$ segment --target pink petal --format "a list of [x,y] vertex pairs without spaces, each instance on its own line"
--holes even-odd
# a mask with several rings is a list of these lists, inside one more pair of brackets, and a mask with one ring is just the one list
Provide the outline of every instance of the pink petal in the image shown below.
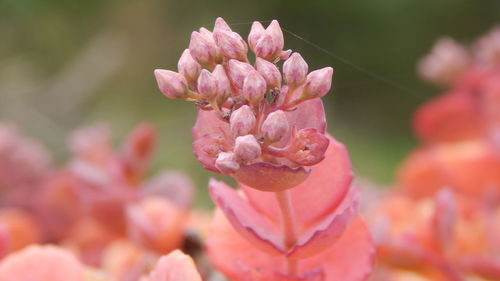
[[[296,218],[300,226],[307,226],[311,224],[333,212],[344,198],[351,183],[353,177],[350,160],[345,146],[329,136],[330,144],[325,155],[325,159],[317,165],[311,166],[312,170],[310,175],[304,182],[290,190]],[[279,211],[274,194],[259,191],[242,184],[242,188],[251,204],[260,212],[262,212],[274,221],[279,221]]]
[[176,250],[169,254],[160,258],[152,271],[149,276],[148,281],[202,281],[201,277],[197,270],[192,258],[178,250]]
[[452,141],[468,139],[481,135],[484,130],[484,123],[481,118],[479,106],[474,97],[466,92],[452,92],[433,99],[421,106],[416,113],[413,121],[415,133],[418,137],[427,142],[446,141]]
[[288,255],[292,258],[301,259],[313,256],[323,251],[334,244],[344,233],[347,227],[358,214],[359,198],[359,187],[353,187],[346,196],[335,212],[334,212],[318,224],[313,226],[310,230],[302,234],[296,246],[292,249]]
[[277,165],[265,162],[258,162],[250,165],[241,164],[239,170],[233,174],[233,177],[240,183],[261,191],[271,192],[282,191],[296,186],[306,180],[310,172],[302,167],[292,168],[285,165]]
[[358,217],[337,242],[328,250],[313,257],[304,260],[302,266],[307,268],[323,263],[323,268],[325,276],[324,281],[329,281],[344,280],[342,281],[366,280],[370,275],[374,267],[375,251],[370,236],[362,219]]
[[63,249],[52,246],[31,246],[6,257],[0,264],[0,281],[63,281],[84,281],[84,272],[83,267],[73,254]]
[[468,256],[460,258],[460,266],[467,271],[471,272],[487,280],[500,280],[500,264],[499,262],[489,258],[478,256]]
[[[229,279],[235,281],[248,281],[248,269],[260,271],[278,272],[285,273],[285,258],[270,255],[260,250],[238,234],[224,217],[221,212],[217,212],[214,219],[209,237],[206,242],[207,252],[213,265]],[[324,277],[323,281],[359,281],[366,280],[373,268],[374,250],[369,234],[362,221],[359,217],[354,222],[334,245],[326,251],[314,257],[299,261],[299,276],[320,270]],[[276,278],[267,280],[281,280]]]
[[195,189],[194,183],[192,181],[189,176],[181,172],[173,171],[164,171],[149,179],[141,190],[142,193],[145,197],[150,196],[158,196],[166,198],[173,203],[182,208],[188,208],[192,205]]
[[321,99],[313,99],[302,103],[298,106],[296,110],[290,111],[288,112],[287,117],[290,125],[294,125],[297,130],[308,128],[315,128],[320,132],[324,133],[326,129],[326,122],[324,108],[323,104]]
[[458,193],[482,199],[491,191],[490,187],[500,184],[500,158],[494,146],[488,142],[479,140],[473,141],[438,144],[426,147],[415,152],[403,163],[402,167],[398,172],[398,183],[403,188],[405,193],[419,197],[431,196],[438,190],[444,186],[448,186]]
[[209,111],[199,110],[197,117],[196,122],[192,130],[192,136],[195,141],[200,138],[206,135],[211,134],[215,134],[220,135],[226,137],[230,137],[231,135],[229,125],[229,123],[222,121],[217,115],[214,111]]
[[[311,128],[317,129],[321,133],[325,133],[326,127],[326,120],[323,103],[320,99],[313,99],[304,102],[297,106],[295,110],[285,112],[290,127],[294,127],[297,131],[302,129]],[[285,145],[289,141],[290,136],[283,138],[283,140],[279,143]]]
[[268,221],[263,216],[253,209],[243,197],[237,194],[234,190],[223,183],[212,179],[209,184],[209,191],[212,198],[215,203],[224,213],[238,233],[247,239],[257,247],[269,253],[277,255],[283,253],[279,231]]

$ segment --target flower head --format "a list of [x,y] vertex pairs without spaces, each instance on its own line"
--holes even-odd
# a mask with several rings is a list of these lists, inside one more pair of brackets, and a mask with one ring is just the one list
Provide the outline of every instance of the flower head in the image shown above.
[[[171,76],[167,83],[165,78],[160,79],[160,89],[168,98],[180,98],[194,101],[199,110],[197,121],[193,129],[195,155],[205,168],[221,173],[231,175],[240,181],[255,188],[268,191],[291,188],[306,179],[309,173],[307,166],[312,166],[323,160],[329,141],[325,134],[326,124],[323,105],[320,99],[331,89],[333,69],[329,67],[308,73],[308,65],[299,53],[290,56],[291,51],[283,51],[284,43],[283,33],[277,21],[272,21],[266,29],[256,21],[252,26],[248,39],[249,47],[257,55],[254,65],[247,58],[247,43],[222,19],[218,17],[212,33],[204,28],[192,34],[189,52],[193,59],[208,70],[201,70],[196,85],[183,81],[192,81],[198,69],[185,50],[182,59],[185,66],[179,74],[157,69],[154,73]],[[283,66],[283,76],[278,66],[279,60],[286,60]]]

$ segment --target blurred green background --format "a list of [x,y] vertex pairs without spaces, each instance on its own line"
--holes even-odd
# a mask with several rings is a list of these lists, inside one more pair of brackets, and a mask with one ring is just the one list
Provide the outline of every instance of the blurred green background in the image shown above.
[[198,203],[207,205],[205,188],[207,180],[212,174],[204,171],[192,155],[190,129],[194,122],[195,110],[189,102],[166,100],[157,89],[152,72],[155,68],[176,69],[177,60],[188,43],[191,31],[203,26],[211,29],[216,17],[221,16],[246,38],[251,21],[277,19],[285,29],[307,40],[302,40],[285,31],[285,46],[301,53],[312,69],[331,65],[335,68],[334,89],[325,99],[329,121],[329,131],[348,146],[358,177],[380,185],[390,185],[396,166],[415,144],[410,127],[412,113],[418,105],[441,91],[420,81],[415,72],[416,63],[440,36],[449,35],[466,44],[500,21],[500,0],[400,0],[244,1],[100,0],[73,1],[63,0],[0,0],[0,119],[18,123],[31,135],[43,141],[62,163],[66,157],[65,138],[68,132],[80,126],[103,121],[111,125],[117,142],[138,123],[148,121],[156,125],[161,135],[152,173],[161,169],[183,170],[194,178],[200,191]]

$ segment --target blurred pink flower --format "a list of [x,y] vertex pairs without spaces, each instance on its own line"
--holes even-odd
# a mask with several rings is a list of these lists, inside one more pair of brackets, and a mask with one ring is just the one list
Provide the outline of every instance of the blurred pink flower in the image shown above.
[[0,281],[53,281],[84,281],[84,268],[74,255],[67,251],[55,246],[31,246],[21,251],[11,254],[0,262]]
[[181,251],[177,250],[169,254],[160,258],[149,275],[144,281],[202,281],[201,277],[197,270],[192,258],[184,254]]
[[14,126],[0,123],[0,190],[2,193],[1,203],[6,204],[28,207],[32,206],[36,197],[31,195],[39,192],[44,180],[48,178],[52,171],[51,159],[46,150],[38,143],[33,140],[26,137]]

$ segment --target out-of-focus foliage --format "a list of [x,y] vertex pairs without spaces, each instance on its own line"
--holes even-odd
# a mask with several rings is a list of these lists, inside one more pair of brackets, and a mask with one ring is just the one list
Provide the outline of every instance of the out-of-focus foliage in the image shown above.
[[[142,120],[149,120],[158,125],[160,136],[159,150],[155,160],[156,171],[162,168],[184,169],[196,178],[200,189],[204,191],[209,175],[192,156],[190,129],[195,117],[194,109],[187,103],[166,100],[157,89],[152,72],[153,68],[175,69],[178,58],[189,39],[188,32],[200,26],[210,27],[217,15],[224,17],[236,31],[246,35],[253,19],[269,20],[277,18],[285,30],[286,47],[301,52],[313,69],[333,65],[335,69],[333,95],[328,95],[325,101],[330,121],[329,130],[348,146],[357,175],[382,183],[389,183],[395,165],[402,159],[414,142],[409,127],[412,112],[419,104],[439,91],[419,81],[415,72],[416,63],[438,37],[448,34],[460,41],[468,42],[494,25],[499,18],[500,2],[492,0],[399,1],[395,0],[325,1],[216,1],[104,0],[74,1],[52,0],[0,0],[0,119],[18,122],[33,135],[42,139],[64,159],[68,152],[63,147],[64,137],[70,129],[99,120],[107,120],[120,137]],[[290,32],[324,48],[326,52],[294,36]]]

